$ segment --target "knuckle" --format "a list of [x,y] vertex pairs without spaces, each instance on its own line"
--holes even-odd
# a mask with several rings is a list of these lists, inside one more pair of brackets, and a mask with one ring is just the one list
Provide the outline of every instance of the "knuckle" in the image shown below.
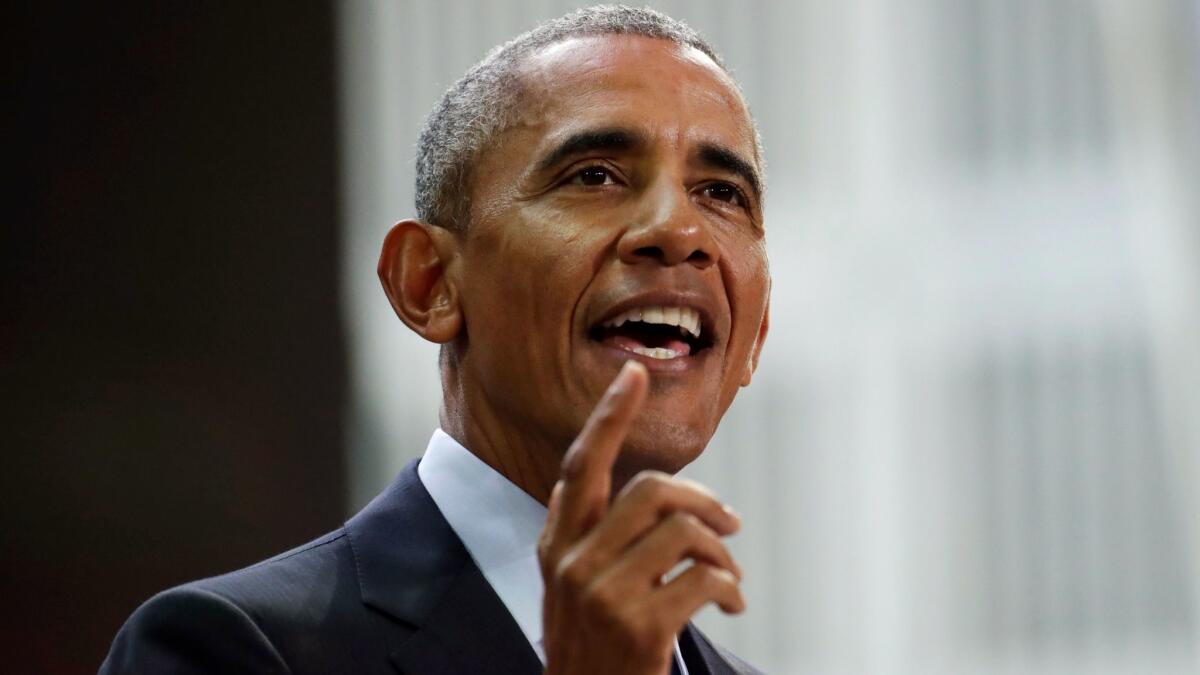
[[705,537],[707,528],[700,519],[690,513],[679,511],[675,511],[667,517],[666,524],[669,528],[673,537],[681,539],[697,540]]
[[568,449],[561,466],[561,480],[569,482],[577,482],[582,478],[585,471],[585,463],[581,460],[586,454],[584,441],[580,439],[576,439]]
[[581,597],[581,604],[587,613],[604,625],[613,626],[621,626],[620,615],[620,604],[610,591],[604,585],[596,584],[587,588]]
[[587,588],[590,580],[589,572],[585,563],[581,556],[566,556],[555,568],[555,577],[557,586],[575,594],[583,594]]
[[574,461],[573,456],[573,452],[568,455],[568,459],[562,463],[561,470],[561,478],[566,481],[573,482],[577,482],[582,478],[583,470],[578,461]]
[[627,491],[634,497],[640,500],[654,502],[661,501],[670,490],[672,486],[672,477],[665,473],[654,470],[643,470],[633,477]]
[[552,543],[551,539],[548,535],[544,534],[538,539],[537,550],[537,556],[540,563],[544,566],[551,561],[552,555]]
[[682,486],[712,501],[720,503],[715,493],[705,485],[695,480],[684,477],[676,477],[675,480]]
[[705,563],[696,563],[701,568],[698,583],[705,591],[713,593],[719,592],[733,584],[728,573],[712,565]]

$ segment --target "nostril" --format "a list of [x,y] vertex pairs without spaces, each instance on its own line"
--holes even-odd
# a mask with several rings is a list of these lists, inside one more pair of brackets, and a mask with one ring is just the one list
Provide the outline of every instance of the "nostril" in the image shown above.
[[687,262],[704,268],[712,262],[712,258],[704,249],[695,249],[682,260],[674,255],[668,256],[666,250],[658,246],[646,246],[637,248],[632,251],[632,257],[639,259],[647,259],[666,264],[676,264],[680,262]]
[[638,247],[634,252],[635,256],[651,258],[660,261],[665,260],[665,253],[660,247],[654,246]]

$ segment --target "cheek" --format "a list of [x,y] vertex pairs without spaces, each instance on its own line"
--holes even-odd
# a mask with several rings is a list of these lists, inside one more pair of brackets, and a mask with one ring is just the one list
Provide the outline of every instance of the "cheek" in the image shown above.
[[748,244],[744,240],[738,249],[726,249],[744,251],[743,255],[731,258],[725,268],[724,276],[732,313],[733,323],[729,357],[734,361],[729,365],[738,379],[743,373],[737,366],[749,358],[759,334],[767,303],[769,288],[769,275],[765,247],[759,242]]
[[464,304],[468,309],[467,324],[468,336],[477,331],[488,331],[487,339],[472,340],[482,351],[497,351],[488,359],[515,361],[509,365],[546,373],[560,363],[570,334],[574,310],[588,279],[587,266],[580,263],[579,239],[563,228],[546,225],[544,220],[505,214],[505,224],[480,233],[472,242],[470,256],[465,265],[468,282]]

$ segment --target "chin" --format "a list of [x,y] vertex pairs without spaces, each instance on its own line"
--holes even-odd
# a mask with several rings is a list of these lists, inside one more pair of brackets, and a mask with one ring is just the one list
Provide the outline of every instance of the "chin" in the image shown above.
[[643,470],[652,470],[675,474],[700,456],[715,430],[699,429],[697,425],[660,420],[636,425],[627,436],[617,463],[615,471],[622,483]]

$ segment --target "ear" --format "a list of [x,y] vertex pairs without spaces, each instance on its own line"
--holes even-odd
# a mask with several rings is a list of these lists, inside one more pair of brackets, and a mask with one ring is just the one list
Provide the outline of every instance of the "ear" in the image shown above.
[[760,355],[767,336],[769,325],[770,299],[768,291],[768,299],[763,314],[759,330],[752,348],[751,356],[747,364],[741,383],[742,387],[748,386],[757,367]]
[[396,314],[409,328],[431,342],[446,343],[454,339],[462,329],[463,321],[457,288],[447,271],[449,263],[457,253],[458,239],[448,230],[414,220],[404,220],[393,226],[385,237],[378,266],[378,274],[386,294]]

